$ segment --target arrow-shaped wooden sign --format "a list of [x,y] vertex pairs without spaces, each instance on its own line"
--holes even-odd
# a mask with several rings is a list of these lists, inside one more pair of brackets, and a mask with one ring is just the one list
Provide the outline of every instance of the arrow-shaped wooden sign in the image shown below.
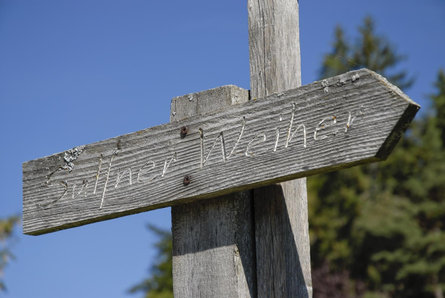
[[23,164],[23,224],[25,233],[36,235],[194,200],[213,197],[227,193],[383,159],[387,157],[420,107],[380,75],[366,69],[361,69],[278,94],[240,104],[224,110],[163,125],[72,149]]

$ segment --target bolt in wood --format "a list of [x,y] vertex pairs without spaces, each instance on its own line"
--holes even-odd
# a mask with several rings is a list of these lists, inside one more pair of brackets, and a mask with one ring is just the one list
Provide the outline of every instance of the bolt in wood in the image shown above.
[[191,177],[188,175],[186,175],[183,180],[183,185],[185,186],[189,185],[191,181]]
[[188,128],[186,126],[182,126],[180,130],[180,135],[181,139],[185,138],[188,132]]

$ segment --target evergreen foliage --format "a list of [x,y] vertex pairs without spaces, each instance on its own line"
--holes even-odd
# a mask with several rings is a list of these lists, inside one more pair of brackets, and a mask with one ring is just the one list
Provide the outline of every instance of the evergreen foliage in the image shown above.
[[151,276],[140,283],[132,287],[128,292],[132,293],[144,292],[146,298],[173,298],[173,289],[172,266],[172,237],[170,231],[161,229],[149,224],[148,229],[158,237],[159,241],[154,245],[157,252],[157,258],[150,270]]
[[331,53],[325,55],[322,67],[320,72],[322,78],[331,77],[351,70],[365,67],[377,72],[399,87],[405,89],[411,86],[413,82],[413,78],[408,78],[406,71],[394,71],[400,62],[404,60],[404,56],[397,54],[390,42],[383,37],[375,34],[375,24],[371,17],[365,17],[363,25],[358,28],[359,34],[355,42],[350,42],[346,39],[344,31],[339,25],[335,30],[335,39],[333,43],[333,48]]
[[11,246],[10,248],[11,240],[12,236],[13,238],[14,229],[18,223],[20,219],[18,216],[12,216],[4,219],[0,219],[0,292],[6,291],[6,286],[3,280],[4,269],[12,258],[14,257],[11,251]]
[[[445,74],[440,70],[435,86],[437,92],[431,96],[432,108],[425,116],[413,122],[410,129],[386,161],[308,178],[309,209],[311,248],[314,276],[314,297],[329,297],[322,294],[341,290],[343,297],[442,297],[445,286],[445,234],[443,230],[445,222],[445,152]],[[368,17],[359,29],[359,37],[356,43],[347,42],[342,29],[337,26],[333,51],[325,56],[321,73],[321,77],[336,75],[355,68],[366,67],[381,73],[403,89],[412,84],[405,72],[391,72],[402,59],[384,38],[375,34],[372,20]],[[349,284],[349,287],[327,289],[330,276],[342,276],[345,280],[340,284]],[[326,263],[329,268],[329,274],[318,274],[317,271],[326,271]]]

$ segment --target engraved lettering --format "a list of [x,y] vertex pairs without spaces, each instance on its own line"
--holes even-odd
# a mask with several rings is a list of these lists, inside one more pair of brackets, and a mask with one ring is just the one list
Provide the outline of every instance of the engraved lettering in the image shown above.
[[[179,153],[169,148],[165,148],[165,155],[159,156],[157,152],[153,157],[136,157],[136,161],[132,159],[139,166],[117,168],[115,160],[121,149],[121,140],[117,141],[117,147],[111,155],[100,154],[94,162],[95,169],[91,169],[83,164],[79,171],[87,169],[88,177],[83,177],[77,180],[77,184],[70,178],[64,176],[78,177],[73,162],[79,162],[78,158],[84,150],[84,146],[74,148],[59,157],[62,164],[55,170],[48,175],[43,183],[44,187],[52,187],[51,192],[53,196],[37,204],[37,208],[49,208],[63,199],[84,200],[93,195],[101,196],[100,209],[104,207],[108,192],[112,191],[124,186],[129,188],[138,183],[148,183],[165,177],[176,170],[191,166],[182,160],[183,164],[179,163],[178,158],[194,152],[201,155],[189,160],[195,160],[195,171],[198,166],[196,159],[200,158],[199,167],[202,168],[212,162],[217,163],[226,162],[236,155],[243,157],[253,157],[268,151],[268,153],[277,152],[279,147],[289,148],[293,142],[304,145],[302,150],[308,146],[308,132],[311,139],[313,130],[313,139],[317,141],[329,138],[331,134],[335,136],[342,132],[348,133],[364,113],[363,104],[358,108],[354,107],[343,111],[341,120],[337,119],[336,115],[327,116],[309,126],[305,126],[314,120],[308,119],[305,124],[298,113],[300,106],[294,103],[289,106],[277,109],[272,123],[266,121],[267,126],[258,128],[252,131],[247,131],[246,117],[242,117],[241,122],[235,127],[231,126],[228,130],[215,131],[211,130],[211,139],[205,140],[204,130],[199,127],[199,139],[200,153],[185,147],[178,147],[182,149]],[[310,118],[305,107],[301,107],[305,118]],[[289,122],[284,118],[292,107]],[[175,146],[175,140],[168,140],[169,146]],[[232,125],[236,118],[228,121]],[[337,107],[334,113],[340,113]],[[187,154],[181,155],[183,149]],[[249,139],[243,140],[246,134]],[[226,140],[228,134],[231,140]],[[199,146],[195,142],[193,146]]]
[[96,194],[98,184],[101,168],[102,163],[103,159],[103,155],[101,153],[99,160],[98,169],[96,174],[96,178],[93,194]]
[[143,165],[139,170],[137,177],[137,182],[140,183],[144,183],[149,182],[153,180],[158,176],[156,175],[154,175],[144,179],[140,177],[149,174],[155,167],[156,165],[154,161],[150,160]]
[[120,183],[126,175],[128,176],[129,184],[130,185],[132,185],[132,172],[131,168],[128,168],[123,171],[117,174],[116,182],[115,184],[115,188],[118,188]]
[[62,195],[48,203],[44,204],[37,203],[37,207],[43,209],[49,207],[50,207],[62,199],[67,194],[68,190],[68,183],[65,181],[61,181],[53,182],[51,179],[54,174],[61,170],[66,170],[62,167],[59,167],[59,168],[48,175],[45,184],[48,188],[49,187],[53,185],[61,185],[63,188],[64,189]]
[[221,150],[222,158],[225,163],[226,160],[226,156],[225,145],[223,133],[221,131],[215,139],[212,146],[207,154],[207,155],[204,159],[205,151],[204,136],[204,132],[200,127],[199,129],[200,136],[201,152],[200,167],[202,168],[208,160],[210,156],[212,151],[216,145],[216,144],[220,139],[221,146]]
[[276,152],[278,146],[279,140],[280,132],[279,128],[276,128],[276,139],[274,147],[274,150],[272,151]]
[[171,159],[169,161],[165,160],[163,169],[161,177],[165,177],[164,176],[167,172],[168,169],[170,165],[173,161],[176,161],[176,156],[177,156],[176,152],[175,152]]
[[73,200],[79,197],[82,192],[84,192],[85,198],[86,200],[87,198],[87,191],[86,191],[88,184],[88,180],[83,180],[82,185],[81,183],[80,190],[79,190],[76,195],[76,189],[77,185],[73,185],[72,198]]
[[243,117],[242,122],[242,124],[240,132],[238,138],[233,147],[230,153],[227,157],[228,160],[234,153],[243,135],[246,123],[246,121],[245,117]]
[[226,148],[224,134],[222,131],[220,133],[215,139],[210,149],[205,156],[205,151],[204,132],[202,128],[199,128],[200,140],[200,147],[201,151],[200,166],[201,168],[205,165],[218,141],[219,139],[221,146],[221,155],[224,162],[234,155],[239,144],[243,136],[246,124],[246,120],[243,116],[240,132],[236,141],[228,156],[226,153]]
[[[314,140],[322,140],[326,138],[328,137],[326,135],[319,137],[317,136],[318,132],[332,126],[336,124],[337,120],[336,116],[329,116],[331,117],[326,117],[321,120],[316,127],[314,133]],[[331,121],[329,124],[328,121]]]
[[51,206],[58,202],[59,201],[64,198],[68,191],[68,183],[65,181],[59,181],[58,184],[64,187],[64,191],[62,195],[58,198],[52,201],[47,204],[38,204],[38,207],[42,208],[46,208]]
[[[354,116],[353,117],[351,112],[348,112],[348,120],[345,126],[345,134],[352,125],[357,116],[357,115]],[[363,115],[364,114],[363,109],[364,106],[362,105],[359,110],[359,115]]]
[[294,122],[294,118],[295,116],[296,106],[294,102],[292,105],[292,110],[291,117],[289,125],[285,147],[286,148],[288,147],[290,142],[297,132],[302,128],[303,132],[303,145],[305,149],[306,147],[306,128],[304,124],[302,123],[297,126],[297,127],[292,134],[292,129]]
[[[112,164],[113,161],[115,156],[118,154],[119,150],[118,148],[117,150],[115,150],[110,158],[110,163],[109,161],[108,169],[106,177],[105,184],[103,190],[101,202],[100,207],[101,210],[103,208],[106,192],[107,187],[111,170]],[[119,148],[119,144],[118,142],[118,146]]]
[[[276,139],[274,147],[274,150],[272,151],[276,152],[278,146],[280,134],[280,131],[278,127],[277,126],[275,130],[276,132]],[[279,120],[280,122],[282,121],[282,117],[280,114]]]
[[[258,143],[262,143],[266,141],[266,134],[262,133],[259,133],[249,142],[246,148],[245,155],[245,156],[249,157],[250,156],[254,156],[254,154],[251,150],[251,147],[254,145],[255,141],[258,141]],[[262,140],[258,140],[261,139],[262,137]]]

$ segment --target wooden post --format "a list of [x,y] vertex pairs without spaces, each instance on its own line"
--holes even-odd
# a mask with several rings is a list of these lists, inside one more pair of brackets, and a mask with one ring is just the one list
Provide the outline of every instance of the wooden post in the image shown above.
[[308,226],[306,178],[272,185],[279,182],[386,158],[420,107],[380,75],[366,69],[350,72],[294,89],[301,85],[298,16],[298,0],[248,0],[251,88],[250,103],[248,91],[235,86],[227,86],[179,97],[172,100],[170,123],[75,148],[23,164],[23,219],[25,233],[36,235],[172,205],[173,256],[174,297],[312,297]]
[[[310,263],[307,204],[306,178],[296,180],[254,190],[254,204],[249,191],[211,200],[172,207],[173,258],[174,297],[312,297],[312,286],[310,272]],[[249,38],[250,42],[251,94],[252,98],[259,98],[278,92],[301,86],[298,11],[298,2],[293,0],[283,1],[249,1]],[[172,104],[180,105],[181,109],[171,106],[175,114],[170,120],[176,120],[210,111],[229,103],[223,100],[224,96],[205,93],[198,95],[189,95],[174,99]]]
[[[174,296],[177,298],[186,297],[256,297],[255,247],[254,242],[252,199],[251,191],[245,191],[229,195],[172,207],[173,261]],[[226,108],[231,105],[248,101],[248,91],[235,86],[225,86],[210,90],[178,97],[172,100],[171,121],[183,119],[192,116],[204,114],[213,111]]]
[[[255,221],[258,297],[312,297],[312,286],[310,264],[310,247],[308,225],[306,179],[303,178],[254,190]],[[251,98],[261,98],[271,94],[281,92],[301,85],[301,71],[299,37],[299,15],[298,8],[299,4],[297,0],[248,0],[249,40],[250,56]]]

